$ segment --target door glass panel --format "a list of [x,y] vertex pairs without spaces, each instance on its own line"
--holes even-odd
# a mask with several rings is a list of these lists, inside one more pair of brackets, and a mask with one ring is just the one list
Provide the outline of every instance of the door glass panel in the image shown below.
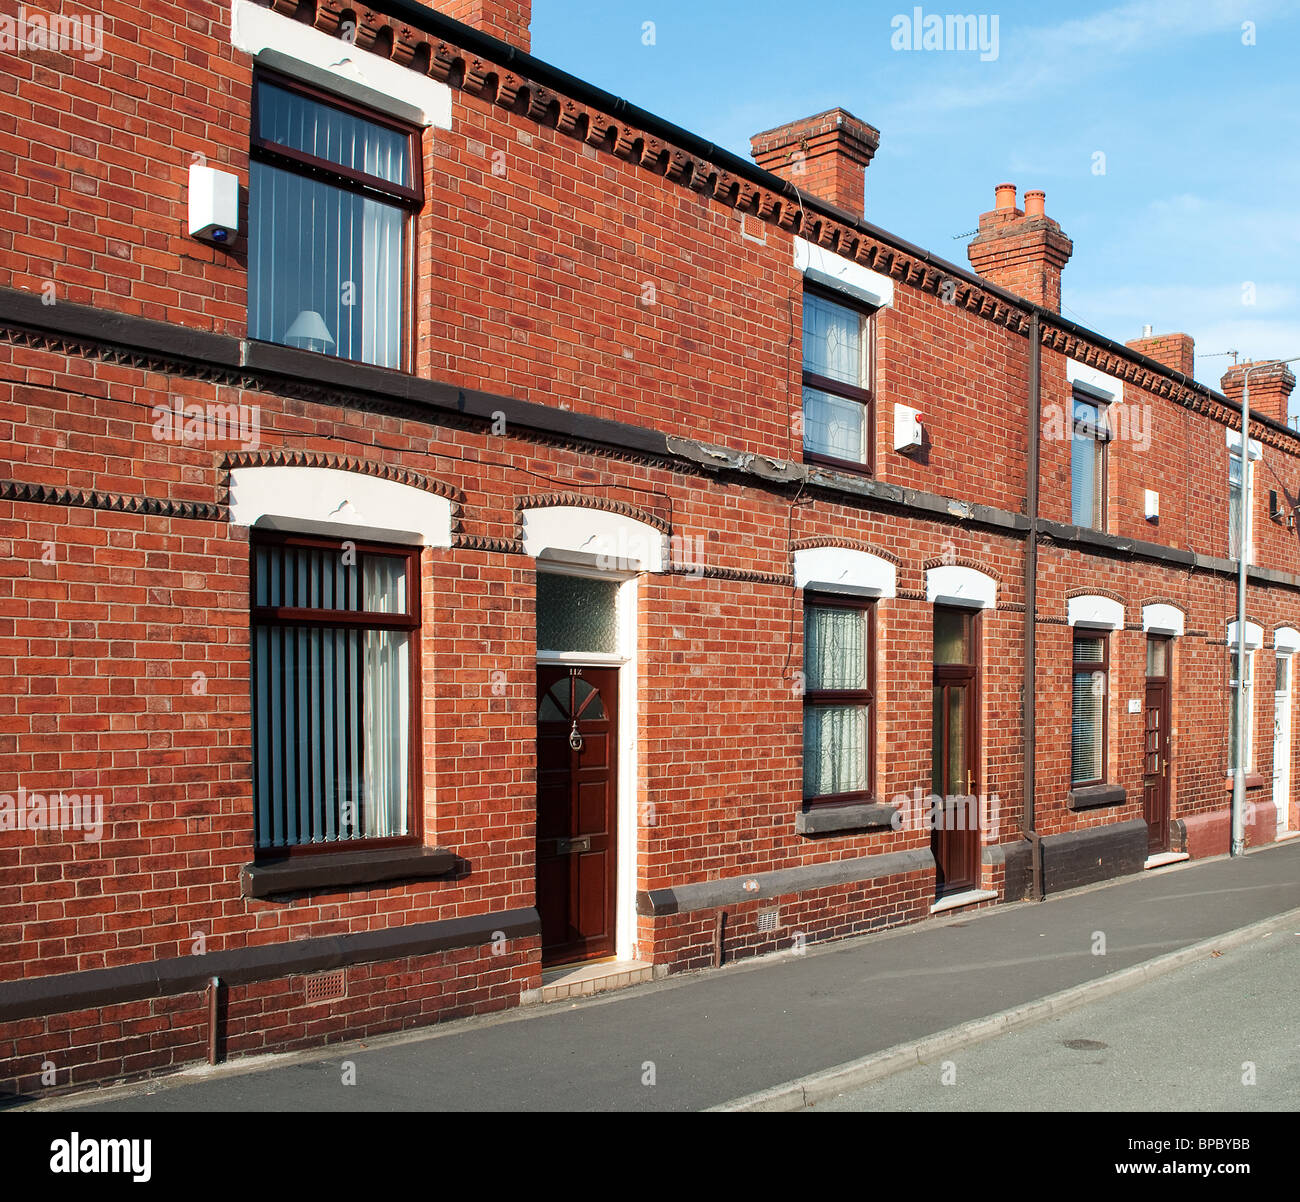
[[934,616],[934,661],[936,665],[967,665],[973,662],[971,643],[971,620],[969,614],[947,609],[936,609]]
[[948,691],[947,709],[948,764],[946,793],[950,796],[964,796],[967,792],[967,763],[968,759],[966,742],[967,720],[967,689],[960,687],[950,687]]
[[538,721],[564,721],[566,717],[565,709],[568,701],[568,682],[564,681],[553,686],[544,697],[538,711]]
[[1276,677],[1275,690],[1280,693],[1288,691],[1289,687],[1291,661],[1289,657],[1279,657],[1276,662]]
[[605,712],[600,696],[593,687],[584,679],[576,676],[573,680],[574,694],[574,716],[583,719],[600,719],[605,717]]
[[617,622],[617,581],[544,573],[537,575],[537,645],[539,651],[613,654],[618,651]]

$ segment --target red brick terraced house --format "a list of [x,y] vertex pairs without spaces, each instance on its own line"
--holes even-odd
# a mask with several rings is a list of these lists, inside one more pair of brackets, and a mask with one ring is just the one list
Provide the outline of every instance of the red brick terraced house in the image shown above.
[[[1057,891],[1228,848],[1231,773],[1245,756],[1251,845],[1298,831],[1292,664],[1300,642],[1300,441],[1285,420],[1294,377],[1280,364],[1251,365],[1251,429],[1240,430],[1241,366],[1215,392],[1192,380],[1192,340],[1177,334],[1119,345],[1059,315],[1061,273],[1074,248],[1037,193],[1003,185],[959,268],[864,220],[865,174],[881,135],[841,109],[756,136],[750,163],[529,56],[528,1],[108,0],[58,30],[29,5],[0,68],[0,424],[7,454],[0,472],[0,1089],[29,1095],[198,1062],[389,1032]],[[1249,559],[1247,656],[1236,660],[1236,561],[1244,539]],[[1240,670],[1252,684],[1245,745],[1230,736]],[[1228,496],[1247,464],[1252,484],[1245,511]]]

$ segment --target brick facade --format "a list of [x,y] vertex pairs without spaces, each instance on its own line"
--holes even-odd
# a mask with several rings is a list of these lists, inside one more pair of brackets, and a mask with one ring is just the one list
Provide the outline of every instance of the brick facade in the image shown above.
[[[423,131],[424,205],[412,219],[411,374],[248,341],[247,239],[216,248],[187,236],[187,178],[196,155],[249,186],[253,57],[232,44],[230,4],[106,2],[102,59],[40,50],[5,58],[0,162],[17,184],[0,218],[0,560],[1,794],[102,794],[102,839],[63,829],[0,829],[0,1089],[29,1093],[163,1070],[207,1055],[206,976],[222,978],[218,1042],[227,1056],[313,1045],[506,1007],[543,984],[537,905],[537,560],[526,552],[530,512],[573,508],[628,519],[700,554],[635,580],[634,651],[621,677],[636,699],[628,741],[621,951],[677,972],[711,964],[720,913],[727,959],[928,918],[936,893],[930,831],[914,820],[807,836],[795,829],[803,803],[803,600],[794,575],[798,550],[836,546],[895,566],[897,593],[877,602],[875,796],[884,805],[912,804],[932,788],[932,581],[947,566],[994,580],[996,604],[981,614],[977,773],[986,805],[977,886],[999,898],[1023,895],[1026,867],[1023,701],[1027,540],[1037,544],[1034,819],[1050,890],[1084,883],[1083,860],[1130,872],[1143,811],[1142,726],[1146,606],[1174,606],[1186,620],[1173,645],[1171,850],[1206,856],[1228,850],[1228,625],[1236,616],[1235,563],[1228,559],[1229,398],[1191,383],[1183,357],[1115,345],[1056,316],[1069,241],[1032,191],[1022,212],[1004,189],[970,251],[983,280],[860,225],[866,135],[834,145],[806,181],[709,158],[686,133],[629,124],[523,56],[495,62],[489,42],[433,13],[418,23],[330,0],[259,8],[328,38],[354,13],[357,49],[447,88],[452,126]],[[419,749],[423,843],[455,857],[456,872],[255,896],[245,870],[255,862],[249,528],[234,521],[233,472],[256,466],[343,471],[396,483],[451,506],[450,539],[421,553]],[[803,463],[800,391],[804,279],[795,265],[795,237],[893,285],[875,323],[875,477]],[[1269,492],[1300,497],[1300,458],[1282,401],[1257,411],[1250,620],[1264,631],[1255,666],[1251,843],[1300,827],[1294,799],[1280,825],[1271,790],[1274,631],[1300,626],[1295,523],[1269,517]],[[1071,807],[1071,600],[1087,594],[1121,602],[1124,622],[1111,636],[1107,776],[1125,799],[1096,809]],[[1070,403],[1078,365],[1123,386],[1107,468],[1108,522],[1100,533],[1071,526]],[[244,405],[258,415],[258,445],[158,436],[158,406]],[[433,6],[526,51],[527,5],[482,1]],[[1038,353],[1042,414],[1037,513],[1028,513],[1032,359]],[[895,405],[919,410],[927,437],[919,453],[894,451]],[[342,968],[342,997],[309,1004],[304,981]],[[1283,373],[1260,372],[1261,398],[1286,386]],[[1145,517],[1145,491],[1159,492],[1159,519]]]

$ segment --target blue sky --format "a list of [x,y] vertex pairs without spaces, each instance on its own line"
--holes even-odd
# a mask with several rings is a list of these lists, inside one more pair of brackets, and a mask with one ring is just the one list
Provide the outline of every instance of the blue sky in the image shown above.
[[[922,5],[923,14],[978,13],[998,17],[997,58],[982,62],[980,53],[895,50],[893,18],[917,7],[887,0],[534,0],[533,53],[747,158],[752,133],[839,105],[882,130],[881,148],[867,172],[867,216],[873,222],[957,263],[966,264],[965,239],[1003,181],[1047,191],[1047,211],[1074,241],[1075,254],[1064,274],[1064,313],[1121,342],[1140,336],[1144,325],[1195,336],[1198,379],[1215,387],[1229,360],[1208,355],[1233,349],[1250,358],[1300,355],[1300,71],[1300,0],[1133,0],[1127,3],[939,3]],[[1244,22],[1254,23],[1254,45],[1247,45]],[[1105,155],[1105,174],[1094,171],[1098,151]]]

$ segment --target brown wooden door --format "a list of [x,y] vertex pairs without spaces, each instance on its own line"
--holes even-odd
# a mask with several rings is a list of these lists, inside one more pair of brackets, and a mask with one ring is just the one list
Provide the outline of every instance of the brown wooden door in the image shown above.
[[944,800],[935,813],[932,845],[937,867],[937,893],[940,897],[976,888],[979,877],[980,843],[979,829],[978,732],[977,644],[974,615],[966,611],[936,608],[933,681],[932,793]]
[[1148,673],[1145,692],[1143,765],[1144,813],[1149,835],[1149,855],[1169,850],[1170,790],[1170,762],[1171,750],[1170,721],[1169,640],[1152,638],[1148,640]]
[[614,954],[616,889],[617,669],[538,666],[538,724],[536,894],[541,921],[543,962],[562,963],[600,958]]

